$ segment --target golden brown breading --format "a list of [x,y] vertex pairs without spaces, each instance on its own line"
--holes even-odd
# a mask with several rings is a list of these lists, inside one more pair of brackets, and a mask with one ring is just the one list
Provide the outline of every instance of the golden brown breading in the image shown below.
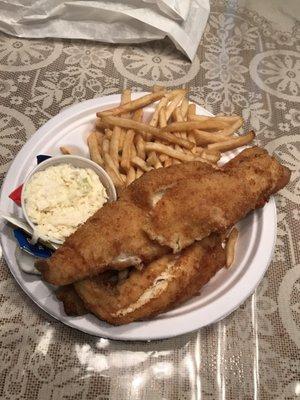
[[[258,147],[254,147],[246,149],[226,164],[223,169],[230,174],[239,175],[244,180],[246,184],[252,185],[253,181],[252,177],[253,171],[257,174],[262,174],[265,178],[268,174],[269,182],[269,187],[268,189],[270,192],[267,197],[275,193],[287,185],[290,179],[291,171],[286,167],[280,164],[275,157],[270,156],[266,150]],[[267,200],[262,196],[262,205],[264,205]],[[238,170],[238,173],[234,172]]]
[[166,189],[163,195],[152,209],[144,229],[151,239],[157,241],[162,245],[171,247],[175,253],[190,245],[196,240],[200,240],[214,232],[223,232],[244,217],[251,211],[264,205],[270,196],[288,183],[290,176],[290,171],[279,163],[266,152],[253,148],[241,153],[237,158],[224,167],[222,171],[214,171],[197,179],[191,178],[180,181],[170,188]]
[[172,254],[166,255],[151,263],[142,270],[132,270],[127,279],[115,283],[111,281],[112,271],[82,281],[74,284],[76,291],[82,299],[86,308],[100,318],[114,325],[124,324],[155,316],[196,295],[199,291],[215,274],[225,264],[225,252],[221,244],[221,239],[219,235],[211,235],[210,237],[194,244],[177,255]]
[[73,286],[74,285],[66,285],[68,286],[63,286],[58,289],[55,293],[57,298],[62,302],[63,302],[65,313],[70,316],[78,316],[86,314],[88,312],[85,307],[83,302],[75,290]]
[[125,200],[107,204],[97,212],[73,234],[68,238],[65,242],[52,256],[49,260],[37,262],[37,267],[42,273],[44,279],[49,282],[56,285],[65,285],[84,278],[88,276],[92,276],[111,268],[119,269],[123,269],[129,266],[148,262],[165,254],[170,250],[161,246],[157,242],[151,241],[142,229],[146,221],[147,216],[145,212],[134,204]]
[[126,199],[149,211],[149,207],[152,208],[153,200],[153,194],[158,193],[162,194],[165,189],[173,186],[182,179],[192,178],[199,178],[210,173],[218,168],[209,164],[198,162],[189,162],[175,165],[166,168],[154,169],[145,174],[130,185],[120,194],[120,199]]
[[156,242],[151,241],[142,229],[147,220],[148,202],[154,189],[160,190],[169,182],[175,183],[187,173],[190,176],[199,176],[213,169],[208,165],[200,162],[193,162],[187,164],[175,165],[168,168],[152,171],[144,175],[130,186],[125,190],[117,202],[106,204],[98,211],[84,224],[78,228],[52,256],[49,260],[44,260],[37,262],[37,267],[41,272],[45,280],[56,285],[65,285],[102,272],[110,268],[123,269],[129,266],[150,262],[171,250],[161,246]]

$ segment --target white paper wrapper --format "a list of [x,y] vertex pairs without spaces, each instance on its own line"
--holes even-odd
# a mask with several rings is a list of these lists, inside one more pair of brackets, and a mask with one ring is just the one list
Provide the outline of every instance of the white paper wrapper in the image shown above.
[[53,37],[61,38],[85,39],[113,43],[138,43],[163,38],[167,36],[174,42],[175,46],[192,60],[195,55],[209,15],[209,0],[133,0],[120,2],[116,1],[90,1],[76,0],[63,2],[59,0],[14,0],[13,4],[10,0],[0,0],[0,30],[8,34],[20,37],[37,38]]
[[157,5],[160,10],[168,16],[173,19],[183,21],[187,18],[191,3],[191,0],[142,0],[146,3],[149,3]]

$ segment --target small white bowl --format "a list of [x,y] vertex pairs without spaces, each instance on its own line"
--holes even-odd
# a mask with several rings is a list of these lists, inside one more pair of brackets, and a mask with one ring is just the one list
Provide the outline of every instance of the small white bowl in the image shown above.
[[[105,188],[108,196],[108,202],[115,201],[117,198],[116,191],[113,183],[111,179],[104,169],[94,162],[86,158],[74,155],[63,155],[49,158],[36,166],[28,175],[24,181],[21,196],[21,204],[23,213],[26,220],[30,227],[34,230],[36,226],[30,219],[26,211],[24,195],[26,185],[35,173],[47,169],[48,167],[60,164],[69,164],[75,167],[84,168],[89,168],[96,172],[101,182]],[[55,239],[51,239],[51,242],[61,244],[62,242]]]

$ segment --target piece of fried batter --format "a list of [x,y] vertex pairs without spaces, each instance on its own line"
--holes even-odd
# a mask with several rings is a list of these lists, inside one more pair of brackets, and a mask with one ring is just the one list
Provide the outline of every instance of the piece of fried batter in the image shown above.
[[143,263],[147,263],[169,252],[169,248],[163,247],[158,243],[150,240],[142,229],[147,219],[147,213],[150,209],[148,204],[152,204],[151,195],[155,189],[161,194],[165,189],[166,185],[174,184],[185,176],[200,176],[214,169],[207,164],[198,161],[185,164],[172,166],[168,168],[150,171],[132,184],[133,189],[127,188],[117,202],[106,204],[98,211],[84,224],[78,228],[52,256],[49,260],[40,260],[36,265],[41,272],[45,280],[56,285],[66,285],[89,276],[95,275],[109,269],[123,269],[129,266],[137,266]]
[[168,254],[151,263],[142,270],[132,270],[126,280],[118,281],[113,279],[113,272],[109,271],[95,277],[86,279],[74,284],[75,289],[83,301],[86,309],[93,313],[101,319],[115,325],[126,324],[134,321],[152,317],[167,310],[199,293],[200,289],[225,265],[225,252],[222,247],[220,235],[213,235],[194,244],[178,254]]
[[256,148],[246,150],[218,171],[214,171],[199,178],[190,178],[180,181],[173,186],[167,189],[151,210],[144,229],[151,239],[156,241],[165,246],[171,247],[174,253],[192,244],[195,240],[200,240],[213,232],[223,232],[243,218],[251,211],[264,205],[272,194],[276,192],[288,183],[290,176],[290,171],[271,156],[264,150]]
[[129,266],[136,265],[149,262],[170,251],[169,249],[160,245],[156,242],[149,239],[149,238],[142,229],[146,222],[147,214],[133,203],[125,200],[107,204],[97,212],[71,236],[64,243],[52,256],[49,260],[42,260],[37,263],[37,267],[42,273],[44,279],[49,282],[56,285],[65,285],[111,268],[118,269],[123,269]]
[[136,180],[124,190],[120,193],[120,199],[125,199],[148,211],[162,196],[167,189],[174,186],[178,182],[189,178],[193,178],[197,179],[212,172],[219,169],[218,168],[209,164],[198,162],[189,162],[171,166],[166,168],[154,169],[143,175],[143,176]]
[[88,312],[85,307],[83,302],[75,290],[73,285],[67,285],[61,287],[55,292],[57,299],[63,302],[65,313],[70,316],[78,316],[86,314]]

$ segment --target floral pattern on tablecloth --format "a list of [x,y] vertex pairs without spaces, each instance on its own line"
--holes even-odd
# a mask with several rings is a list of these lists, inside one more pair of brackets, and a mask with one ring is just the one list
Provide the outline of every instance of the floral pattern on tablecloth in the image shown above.
[[119,92],[127,86],[136,91],[148,90],[155,83],[173,87],[188,87],[192,99],[213,112],[238,113],[245,119],[245,129],[252,128],[257,132],[256,142],[278,156],[292,171],[291,183],[276,197],[278,213],[278,234],[273,260],[264,279],[251,298],[225,319],[200,331],[173,339],[148,343],[126,343],[94,338],[71,329],[52,319],[34,305],[18,287],[2,261],[0,273],[0,399],[16,399],[91,399],[110,400],[141,399],[145,400],[164,399],[293,399],[300,395],[300,335],[300,214],[299,210],[300,180],[299,174],[300,158],[299,132],[300,124],[299,104],[300,100],[300,31],[296,24],[293,31],[277,31],[272,24],[255,12],[240,7],[237,1],[214,0],[212,6],[211,15],[197,54],[193,63],[188,62],[167,40],[137,45],[110,45],[91,42],[60,40],[34,40],[15,38],[0,34],[0,176],[3,177],[15,155],[31,134],[59,111],[72,104],[87,99]]

